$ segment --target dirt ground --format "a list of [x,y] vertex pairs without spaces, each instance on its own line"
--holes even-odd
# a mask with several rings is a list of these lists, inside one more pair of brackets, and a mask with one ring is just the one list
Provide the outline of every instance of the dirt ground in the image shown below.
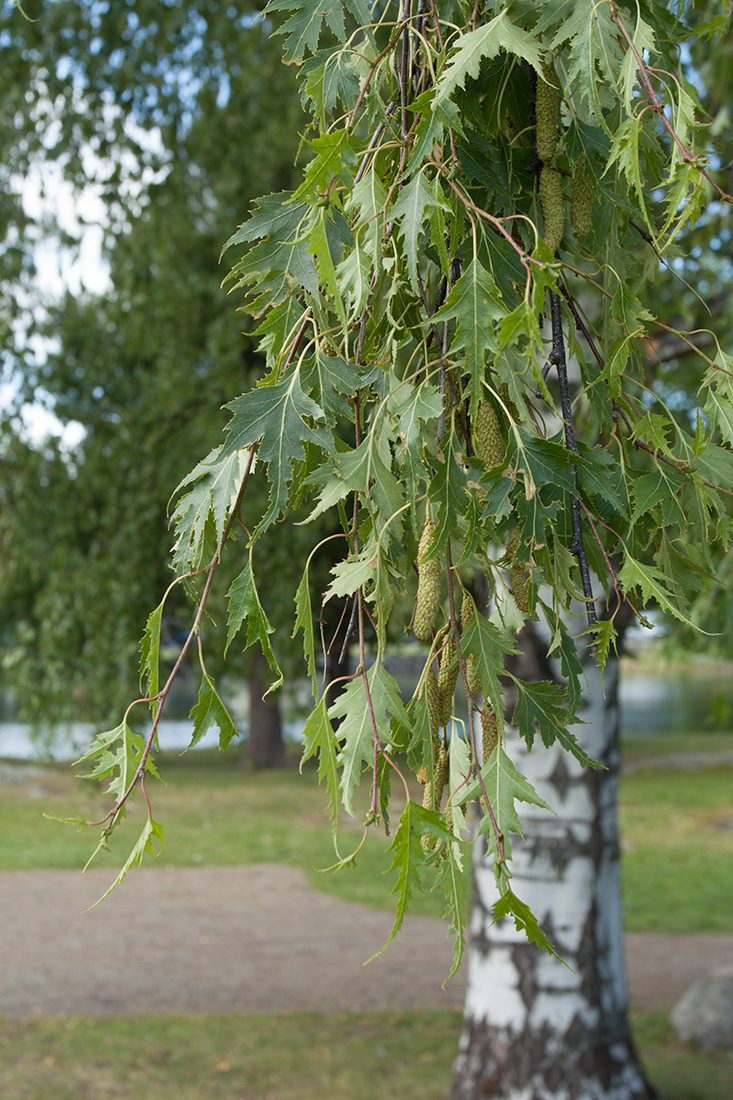
[[[94,869],[85,875],[64,871],[0,873],[0,903],[3,915],[0,942],[0,1013],[11,1017],[85,1015],[104,1017],[143,1013],[268,1013],[282,1011],[462,1006],[465,987],[465,971],[441,988],[450,966],[451,948],[442,921],[409,916],[393,946],[365,967],[364,962],[382,946],[390,930],[391,914],[336,900],[312,889],[301,871],[274,865],[256,865],[239,868],[135,869],[103,905],[83,913],[109,886],[110,873]],[[626,936],[627,966],[631,1004],[642,1008],[671,1006],[704,970],[733,961],[733,934],[660,935],[640,932]]]

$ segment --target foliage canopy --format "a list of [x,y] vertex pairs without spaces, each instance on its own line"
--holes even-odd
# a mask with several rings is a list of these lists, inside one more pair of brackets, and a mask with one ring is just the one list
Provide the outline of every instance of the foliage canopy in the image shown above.
[[[307,501],[311,520],[327,515],[336,534],[314,539],[296,595],[295,619],[317,702],[305,726],[305,759],[316,755],[331,801],[338,866],[357,855],[340,851],[338,803],[349,813],[357,784],[368,783],[371,803],[363,828],[391,827],[398,929],[413,892],[429,883],[444,892],[460,961],[464,920],[461,831],[467,802],[477,798],[501,896],[496,913],[511,914],[537,944],[553,950],[510,882],[510,834],[522,831],[516,804],[541,800],[504,751],[505,662],[527,617],[540,621],[565,681],[532,683],[510,677],[516,703],[510,719],[527,743],[559,741],[583,763],[592,764],[567,728],[578,720],[586,645],[603,666],[614,646],[617,613],[625,606],[642,622],[649,603],[688,623],[691,602],[714,567],[712,547],[727,544],[733,464],[733,359],[712,335],[707,350],[679,331],[696,356],[699,395],[691,415],[674,416],[652,383],[647,339],[669,325],[654,316],[646,289],[662,262],[672,268],[684,233],[732,201],[715,179],[717,162],[679,44],[725,31],[724,16],[697,25],[686,6],[587,0],[389,2],[272,0],[266,11],[299,73],[302,99],[311,116],[303,141],[309,156],[298,188],[261,197],[225,249],[238,255],[227,281],[256,322],[267,370],[255,387],[232,401],[225,441],[180,484],[175,513],[177,576],[198,594],[198,610],[185,648],[198,641],[203,674],[193,740],[213,721],[227,743],[232,726],[204,664],[199,629],[220,560],[238,527],[254,548],[267,531]],[[151,814],[122,875],[158,835],[144,782],[154,769],[155,732],[169,688],[158,681],[160,607],[149,619],[143,647],[143,686],[154,715],[148,739],[122,724],[97,738],[88,753],[94,776],[110,776],[114,806],[103,823],[103,844],[138,782]],[[260,645],[277,686],[282,676],[262,591],[248,559],[229,591],[228,644]],[[336,601],[358,644],[358,668],[341,698],[330,704],[318,676],[318,619]],[[385,661],[406,601],[415,606],[409,630],[429,648],[416,690],[405,700]],[[343,549],[320,605],[311,593],[310,570],[332,541]],[[475,723],[459,737],[453,698],[460,677]],[[251,479],[267,478],[269,502],[259,515],[248,507]],[[414,770],[426,789],[422,807],[410,799],[403,768]],[[407,803],[390,826],[390,795],[396,778]],[[484,576],[489,606],[477,598],[476,576]]]

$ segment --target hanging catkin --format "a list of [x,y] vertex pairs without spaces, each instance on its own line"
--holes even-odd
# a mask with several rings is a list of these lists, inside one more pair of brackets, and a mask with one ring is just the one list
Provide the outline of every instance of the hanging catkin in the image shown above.
[[482,401],[476,415],[473,427],[473,441],[475,454],[480,461],[487,466],[492,467],[502,463],[505,453],[506,445],[498,415],[493,405],[488,401]]
[[529,595],[530,582],[526,563],[516,561],[516,555],[521,543],[519,531],[515,528],[511,533],[507,543],[505,555],[507,561],[510,565],[511,591],[518,608],[523,614],[530,614]]
[[593,183],[587,172],[585,155],[583,153],[575,166],[572,179],[570,215],[573,229],[578,237],[584,237],[590,232],[593,201]]
[[536,149],[539,160],[545,165],[550,165],[556,152],[559,136],[559,114],[560,100],[555,73],[546,62],[542,67],[542,74],[537,76],[535,105],[536,125]]
[[439,713],[440,719],[439,723],[441,727],[447,725],[450,720],[453,708],[453,698],[458,672],[458,665],[455,639],[451,633],[446,641],[442,651],[439,665],[438,682]]
[[555,169],[545,166],[541,170],[539,185],[539,191],[540,201],[544,223],[544,240],[553,252],[559,248],[564,234],[565,219],[562,180],[561,176]]
[[428,561],[423,560],[427,552],[434,526],[430,519],[426,519],[418,548],[417,562],[418,566],[418,584],[412,628],[414,636],[420,641],[427,642],[432,639],[432,633],[440,604],[441,587],[440,562],[434,558]]

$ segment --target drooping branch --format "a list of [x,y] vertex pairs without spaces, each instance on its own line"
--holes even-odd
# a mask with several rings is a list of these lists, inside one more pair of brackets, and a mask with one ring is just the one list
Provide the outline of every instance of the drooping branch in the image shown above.
[[704,161],[690,150],[681,140],[669,118],[651,82],[650,72],[634,42],[622,18],[616,5],[611,3],[611,18],[616,22],[637,65],[640,82],[653,110],[670,135],[671,139],[677,147],[685,163],[694,166],[716,191],[723,202],[733,204],[733,197],[722,189],[712,178],[703,166]]

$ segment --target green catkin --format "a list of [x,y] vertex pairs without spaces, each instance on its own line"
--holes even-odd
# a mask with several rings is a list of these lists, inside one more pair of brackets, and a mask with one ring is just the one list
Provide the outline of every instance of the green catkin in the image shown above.
[[426,676],[426,694],[428,713],[432,732],[436,733],[440,727],[440,717],[441,713],[440,702],[440,692],[439,688],[438,677],[432,665],[428,669]]
[[586,170],[585,154],[582,154],[573,171],[571,191],[570,217],[573,229],[578,237],[584,237],[590,232],[592,221],[592,211],[594,194],[593,183]]
[[[433,780],[426,783],[423,798],[423,808],[439,811],[448,777],[448,757],[445,746],[441,743],[436,753],[433,776]],[[423,833],[420,843],[425,851],[435,848],[439,842],[433,837]]]
[[427,551],[434,527],[431,520],[427,519],[419,542],[417,559],[418,565],[418,585],[412,627],[414,636],[420,641],[427,642],[432,639],[432,632],[440,606],[441,584],[440,564],[438,560],[423,561]]
[[554,158],[559,138],[560,97],[555,74],[551,67],[545,63],[542,68],[542,74],[537,76],[535,105],[536,125],[536,149],[539,160],[545,165],[549,165]]
[[511,576],[511,591],[518,608],[524,615],[529,615],[531,610],[529,600],[529,579],[525,568],[517,566],[512,569]]
[[466,676],[470,697],[474,698],[481,692],[481,678],[475,673],[474,668],[475,662],[472,654],[466,658]]
[[[473,654],[466,656],[466,677],[470,696],[474,697],[479,694],[481,687],[480,677],[475,674],[474,669],[475,662]],[[475,605],[473,600],[467,592],[463,592],[461,611],[461,631],[462,633],[475,612]]]
[[487,703],[484,708],[480,713],[480,717],[482,730],[482,762],[486,762],[496,746],[499,738],[499,728],[496,716],[492,708]]
[[543,167],[540,175],[539,188],[540,203],[544,222],[544,239],[549,248],[554,252],[560,247],[564,233],[565,220],[562,178],[554,168]]
[[439,718],[439,725],[444,728],[450,720],[453,709],[453,698],[458,672],[458,663],[456,657],[456,645],[454,637],[450,634],[443,648],[440,659],[438,676]]
[[448,777],[448,755],[445,746],[441,743],[438,751],[435,770],[435,809],[439,810],[440,808],[444,791]]
[[473,427],[473,441],[475,454],[482,463],[490,467],[500,464],[504,459],[506,444],[497,412],[489,401],[482,401],[476,415]]
[[521,544],[521,536],[518,528],[513,528],[509,534],[505,550],[505,560],[510,563],[512,562]]
[[503,382],[498,385],[498,393],[508,413],[515,422],[520,422],[519,412],[516,405],[511,398],[507,384]]
[[514,561],[517,552],[521,543],[519,531],[515,528],[511,533],[506,547],[505,558],[510,565],[510,576],[511,580],[510,587],[512,594],[519,610],[526,615],[530,614],[529,596],[530,582],[526,564]]

